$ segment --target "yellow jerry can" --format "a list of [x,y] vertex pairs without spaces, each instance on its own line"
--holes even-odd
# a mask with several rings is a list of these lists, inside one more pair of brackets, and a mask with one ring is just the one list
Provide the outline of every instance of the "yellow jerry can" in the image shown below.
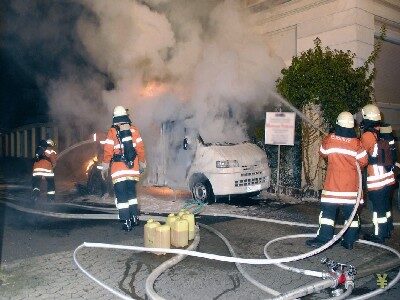
[[[156,227],[155,232],[155,247],[158,248],[170,248],[170,226],[166,224]],[[157,252],[159,253],[154,253],[158,255],[164,254],[165,255],[167,253]]]
[[180,218],[177,218],[175,222],[173,224],[172,222],[171,231],[171,245],[175,247],[184,247],[188,245],[189,232],[189,228],[188,221]]
[[171,226],[173,222],[176,222],[174,221],[178,218],[177,217],[176,215],[171,213],[172,214],[169,214],[166,220],[166,224],[170,226]]
[[188,238],[189,240],[193,240],[195,236],[195,221],[194,214],[190,213],[185,213],[181,218],[187,221],[188,223]]
[[154,219],[149,219],[145,225],[144,226],[144,246],[150,248],[155,247],[154,243],[155,239],[155,231],[157,227],[161,226],[161,224],[160,223],[153,220]]

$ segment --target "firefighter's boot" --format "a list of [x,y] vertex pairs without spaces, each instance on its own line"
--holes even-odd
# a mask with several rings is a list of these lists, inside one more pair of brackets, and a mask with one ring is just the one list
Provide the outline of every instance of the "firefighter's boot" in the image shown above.
[[32,191],[31,198],[31,205],[34,206],[38,203],[39,198],[40,194],[40,190],[39,189],[35,189]]
[[353,248],[353,243],[347,242],[349,241],[342,240],[341,242],[341,246],[345,248],[345,249],[352,250]]
[[55,194],[54,192],[51,192],[47,193],[47,201],[50,202],[54,202],[55,200]]
[[131,218],[131,222],[133,226],[138,226],[139,224],[139,217],[137,216],[132,216]]
[[122,227],[123,230],[128,232],[132,230],[132,223],[131,219],[127,219],[129,220],[125,220]]
[[315,239],[311,239],[306,241],[306,245],[307,245],[314,248],[318,248],[327,243],[325,242],[327,241],[323,241],[317,238],[313,238]]
[[378,236],[370,234],[365,234],[364,237],[365,240],[376,243],[380,244],[384,244],[384,238],[382,238]]

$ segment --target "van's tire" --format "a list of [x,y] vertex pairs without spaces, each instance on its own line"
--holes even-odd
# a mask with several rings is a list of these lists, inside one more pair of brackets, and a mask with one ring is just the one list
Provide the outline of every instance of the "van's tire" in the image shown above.
[[210,203],[214,200],[214,196],[212,188],[210,182],[207,180],[201,180],[194,183],[191,190],[192,192],[193,198],[198,201],[205,203]]

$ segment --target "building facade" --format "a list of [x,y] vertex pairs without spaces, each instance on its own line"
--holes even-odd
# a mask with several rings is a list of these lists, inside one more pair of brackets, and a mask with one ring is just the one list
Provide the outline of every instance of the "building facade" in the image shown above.
[[[251,13],[251,20],[255,30],[274,53],[282,58],[287,67],[291,64],[292,57],[298,55],[302,52],[314,47],[314,40],[318,37],[321,41],[323,46],[345,51],[349,50],[356,55],[354,62],[356,67],[362,66],[373,50],[376,42],[380,38],[383,26],[387,29],[381,51],[375,64],[377,72],[374,84],[375,90],[375,99],[383,114],[384,120],[390,123],[399,137],[400,131],[400,87],[398,83],[400,76],[400,0],[245,0],[245,4]],[[320,189],[323,181],[323,172],[315,179],[314,188]],[[315,151],[318,151],[319,145],[315,145]],[[316,169],[318,162],[314,162]]]
[[373,50],[376,42],[380,35],[382,26],[386,26],[386,35],[381,52],[376,62],[377,74],[375,82],[375,97],[385,116],[395,129],[400,130],[400,119],[395,116],[400,114],[400,86],[397,82],[400,77],[400,1],[396,0],[247,0],[246,4],[252,13],[252,19],[256,31],[261,35],[265,42],[276,54],[282,58],[288,67],[291,63],[291,58],[313,47],[315,38],[319,37],[323,45],[331,48],[345,51],[349,50],[356,54],[355,66],[361,66]]

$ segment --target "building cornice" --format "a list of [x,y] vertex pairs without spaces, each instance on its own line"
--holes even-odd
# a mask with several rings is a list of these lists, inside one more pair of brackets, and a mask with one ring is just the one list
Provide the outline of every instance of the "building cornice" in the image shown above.
[[[256,25],[260,25],[263,23],[272,21],[276,20],[308,10],[312,8],[320,6],[331,2],[338,1],[336,0],[319,0],[294,8],[290,9],[289,7],[301,2],[304,2],[304,0],[292,0],[294,1],[287,2],[271,8],[255,13],[256,18],[261,18],[256,21]],[[264,15],[267,11],[269,15],[272,15],[263,18],[260,14],[264,13]],[[285,10],[281,12],[278,10]]]
[[400,1],[396,0],[374,0],[374,2],[381,4],[383,4],[385,6],[398,11],[400,12]]

